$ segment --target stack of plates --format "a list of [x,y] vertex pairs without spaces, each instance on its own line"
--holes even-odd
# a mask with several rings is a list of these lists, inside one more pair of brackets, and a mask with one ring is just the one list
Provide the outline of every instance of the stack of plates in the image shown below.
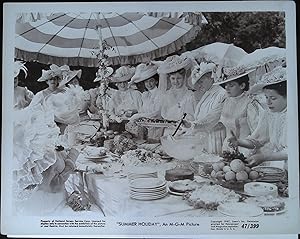
[[167,192],[166,181],[162,179],[156,178],[140,178],[131,181],[129,187],[130,185],[130,196],[132,199],[141,200],[153,200],[162,198],[166,196]]
[[128,172],[128,178],[129,180],[133,180],[141,178],[157,178],[158,176],[157,170],[153,169],[154,168],[142,167],[133,167],[135,168],[131,168]]

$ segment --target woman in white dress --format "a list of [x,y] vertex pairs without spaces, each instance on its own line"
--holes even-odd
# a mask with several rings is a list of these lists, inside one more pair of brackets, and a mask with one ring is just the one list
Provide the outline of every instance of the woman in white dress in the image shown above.
[[255,166],[260,164],[267,165],[276,166],[287,170],[287,161],[288,157],[287,150],[287,95],[287,86],[286,69],[282,67],[277,67],[270,72],[265,74],[258,83],[251,88],[251,92],[259,92],[263,91],[265,95],[268,109],[261,115],[257,129],[248,137],[243,139],[239,139],[232,137],[228,140],[233,147],[239,146],[253,149],[252,155],[247,160],[250,166]]
[[225,128],[222,124],[218,123],[226,96],[226,91],[221,87],[217,85],[213,85],[214,81],[214,72],[216,65],[213,63],[206,63],[202,62],[199,66],[195,66],[192,73],[192,82],[196,91],[197,92],[201,92],[202,97],[198,103],[195,108],[193,119],[192,121],[184,120],[183,124],[186,129],[183,129],[182,133],[194,135],[201,137],[204,135],[205,142],[202,142],[205,144],[204,148],[206,152],[220,155],[222,153],[222,149],[223,141],[226,136]]
[[14,64],[15,69],[14,70],[14,108],[15,110],[22,109],[28,106],[30,103],[34,95],[32,92],[25,87],[18,86],[18,76],[21,70],[22,71],[25,73],[25,79],[27,75],[27,68],[25,67],[25,63],[19,62],[21,61],[16,61]]
[[13,175],[14,179],[13,189],[14,195],[14,202],[16,213],[20,213],[26,215],[32,215],[36,216],[51,213],[65,206],[66,200],[66,194],[64,184],[75,168],[75,161],[79,153],[74,149],[66,149],[61,146],[57,147],[59,144],[59,138],[60,130],[54,121],[54,113],[46,110],[41,104],[35,104],[21,110],[15,111],[14,124],[14,135],[13,139],[14,147],[13,151],[14,161]]
[[40,91],[35,95],[34,96],[32,100],[31,105],[41,104],[45,104],[44,103],[45,98],[51,94],[55,94],[62,91],[63,90],[58,88],[59,83],[62,79],[61,70],[57,65],[53,64],[52,63],[49,70],[42,70],[42,76],[36,81],[41,82],[46,82],[48,86],[47,88],[41,91]]
[[[192,93],[192,91],[188,89],[187,84],[187,69],[191,67],[191,60],[187,57],[183,57],[176,55],[172,55],[174,56],[167,57],[166,60],[161,63],[158,68],[158,73],[162,75],[167,75],[167,82],[160,82],[163,84],[167,84],[167,90],[163,94],[161,108],[161,115],[163,119],[172,120],[176,120],[176,121],[181,119],[184,113],[183,107],[183,103],[189,98]],[[164,81],[161,78],[160,81]]]
[[80,100],[79,108],[78,108],[80,119],[80,121],[82,121],[90,119],[89,114],[88,116],[88,111],[90,107],[91,98],[89,92],[84,90],[80,85],[80,81],[82,73],[82,70],[77,70],[71,71],[69,67],[70,66],[65,65],[61,67],[60,67],[62,75],[62,81],[60,81],[58,87],[59,89],[63,89],[67,87],[72,88],[77,88],[78,97]]
[[116,71],[112,76],[111,82],[115,84],[118,90],[114,92],[111,96],[111,98],[108,103],[108,108],[109,114],[111,119],[119,123],[123,121],[128,121],[130,117],[137,113],[142,106],[142,96],[140,92],[129,87],[129,82],[133,76],[135,72],[135,68],[127,66],[122,66],[116,70]]
[[[138,109],[138,113],[133,115],[130,119],[130,123],[134,124],[134,121],[138,119],[143,117],[150,118],[160,118],[161,99],[162,95],[161,91],[158,89],[159,77],[157,73],[157,66],[152,63],[145,64],[143,63],[137,66],[135,74],[132,78],[130,84],[134,84],[143,83],[143,85],[145,90],[142,94],[141,101],[142,99],[142,106]],[[149,141],[158,141],[161,136],[163,132],[161,128],[148,128],[147,137]]]
[[[244,138],[252,134],[255,130],[257,128],[259,116],[264,110],[261,104],[257,100],[253,99],[249,96],[247,92],[249,89],[249,79],[248,75],[252,70],[246,71],[244,68],[234,67],[232,68],[224,68],[224,77],[219,78],[215,81],[214,85],[220,85],[225,88],[228,97],[224,101],[223,107],[220,118],[220,122],[225,126],[226,130],[226,138],[223,143],[223,151],[231,151],[236,150],[228,145],[228,139],[234,135],[238,138]],[[250,153],[248,149],[242,148],[238,148],[238,150],[247,156]]]

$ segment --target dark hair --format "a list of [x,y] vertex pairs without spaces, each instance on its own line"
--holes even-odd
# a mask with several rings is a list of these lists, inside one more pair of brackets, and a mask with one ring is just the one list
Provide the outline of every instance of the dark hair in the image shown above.
[[[246,76],[243,76],[237,79],[232,81],[233,82],[235,82],[239,84],[240,85],[242,85],[244,82],[245,86],[244,91],[248,91],[249,89],[249,79],[248,75],[244,75]],[[228,82],[221,84],[222,87],[225,88],[225,86]]]
[[[142,92],[148,91],[147,88],[146,88],[144,83],[146,82],[144,81],[137,83],[136,85],[139,91]],[[156,81],[156,86],[158,86],[159,79],[159,75],[158,74],[154,74],[156,75],[149,77],[151,78],[145,79],[148,80],[152,78],[154,78]]]
[[265,89],[269,89],[274,90],[280,95],[284,97],[288,96],[287,95],[287,88],[286,81],[282,81],[284,82],[275,83],[277,84],[268,85],[262,88]]

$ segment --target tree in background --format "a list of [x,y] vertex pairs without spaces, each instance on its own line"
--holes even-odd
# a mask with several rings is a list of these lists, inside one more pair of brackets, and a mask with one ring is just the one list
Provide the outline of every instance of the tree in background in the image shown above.
[[204,25],[197,38],[185,47],[186,50],[192,50],[211,43],[216,42],[232,43],[250,53],[259,48],[264,48],[272,46],[281,47],[285,47],[286,38],[285,35],[285,25],[284,12],[215,12],[211,13],[204,13],[204,14],[209,24]]

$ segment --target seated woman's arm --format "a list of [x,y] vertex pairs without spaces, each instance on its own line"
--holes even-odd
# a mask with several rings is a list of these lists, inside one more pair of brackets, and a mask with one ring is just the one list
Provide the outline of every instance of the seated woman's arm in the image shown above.
[[282,151],[278,152],[272,152],[265,154],[267,153],[262,153],[256,154],[246,159],[247,162],[250,167],[256,166],[264,162],[269,161],[283,161],[288,159],[288,155],[286,151]]

